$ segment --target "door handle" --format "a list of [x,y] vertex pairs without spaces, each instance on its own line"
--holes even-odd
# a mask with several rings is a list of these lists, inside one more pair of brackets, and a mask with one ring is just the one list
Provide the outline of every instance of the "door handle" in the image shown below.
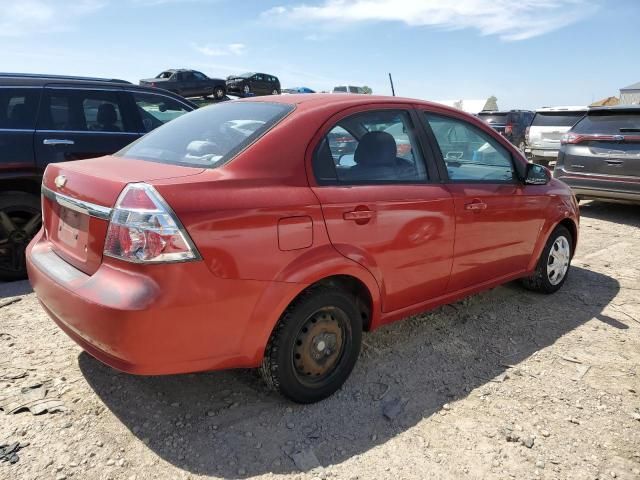
[[44,145],[54,145],[52,146],[59,145],[74,145],[75,142],[73,140],[65,139],[44,139],[43,142]]
[[374,214],[374,212],[370,210],[354,210],[356,211],[345,212],[342,217],[346,220],[361,221],[363,220],[366,221],[372,218]]
[[470,203],[465,204],[465,210],[478,211],[484,210],[487,208],[487,204],[483,202],[480,200],[474,200]]

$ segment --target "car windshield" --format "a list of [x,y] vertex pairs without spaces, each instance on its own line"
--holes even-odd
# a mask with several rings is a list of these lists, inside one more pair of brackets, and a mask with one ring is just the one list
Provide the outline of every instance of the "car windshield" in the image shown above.
[[342,92],[346,93],[347,91],[347,87],[345,86],[338,86],[333,89],[334,92]]
[[532,127],[536,126],[547,127],[545,126],[556,127],[570,127],[574,125],[585,115],[585,111],[576,111],[572,112],[566,111],[560,111],[558,112],[537,112],[531,124]]
[[252,72],[248,72],[246,73],[245,73],[238,75],[238,77],[243,78],[249,78],[256,74]]
[[492,124],[502,124],[506,123],[507,117],[507,113],[483,113],[479,113],[479,118],[487,123]]
[[156,76],[158,77],[155,78],[162,79],[167,79],[171,77],[172,76],[172,72],[163,72]]
[[628,112],[593,112],[583,118],[571,131],[575,133],[588,134],[613,134],[636,133],[640,133],[640,109],[638,113]]
[[174,120],[146,135],[118,152],[116,156],[134,158],[172,164],[210,168],[214,168],[223,164],[264,133],[293,109],[292,105],[262,102],[229,102],[199,109]]

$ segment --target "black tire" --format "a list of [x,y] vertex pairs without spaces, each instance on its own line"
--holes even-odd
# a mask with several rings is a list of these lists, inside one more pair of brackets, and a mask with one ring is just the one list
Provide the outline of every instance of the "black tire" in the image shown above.
[[[570,262],[573,255],[573,240],[572,235],[566,227],[559,225],[554,230],[549,237],[542,252],[536,267],[535,273],[530,277],[522,279],[522,283],[526,289],[547,294],[554,293],[560,289],[568,277],[570,270]],[[560,281],[554,284],[549,277],[548,268],[550,257],[550,253],[556,242],[560,237],[564,237],[568,243],[569,255],[567,269]]]
[[[354,297],[343,290],[327,287],[318,287],[307,290],[289,306],[280,319],[278,324],[272,333],[266,348],[261,370],[262,376],[268,386],[295,402],[307,404],[319,401],[331,395],[341,387],[350,374],[354,367],[360,352],[362,332],[362,318],[356,306]],[[314,368],[322,369],[326,366],[320,362],[328,362],[325,373],[309,372]],[[301,358],[300,352],[307,347],[309,355]],[[331,337],[334,341],[334,350],[329,353]],[[338,334],[330,333],[333,328],[339,328]],[[315,336],[311,337],[314,330],[319,333]]]
[[0,195],[0,280],[9,281],[23,279],[27,277],[25,258],[25,248],[41,227],[41,208],[39,196],[21,192],[10,192]]
[[273,95],[279,95],[280,93],[281,92],[277,89],[273,89],[272,94]]
[[220,86],[214,88],[213,93],[213,99],[219,101],[225,98],[226,93],[224,88]]

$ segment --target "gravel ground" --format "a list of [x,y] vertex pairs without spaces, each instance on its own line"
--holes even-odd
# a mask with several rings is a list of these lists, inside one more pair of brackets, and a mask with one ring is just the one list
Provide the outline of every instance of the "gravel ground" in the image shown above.
[[[25,283],[0,285],[0,304],[19,294],[20,301],[0,308],[0,407],[0,445],[14,445],[0,448],[0,478],[47,479],[248,478],[422,479],[426,478],[573,479],[640,479],[640,208],[588,202],[582,209],[581,240],[569,278],[563,289],[553,296],[537,295],[510,284],[365,335],[363,353],[350,380],[338,394],[316,405],[294,405],[267,391],[255,373],[246,370],[162,377],[134,377],[107,368],[80,350],[46,316]],[[33,411],[52,410],[35,415],[30,411],[6,413],[28,401]]]

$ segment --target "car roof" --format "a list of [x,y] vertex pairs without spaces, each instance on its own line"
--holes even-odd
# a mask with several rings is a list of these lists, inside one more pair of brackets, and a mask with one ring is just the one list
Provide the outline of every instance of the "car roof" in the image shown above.
[[11,85],[21,83],[31,85],[42,85],[53,82],[59,81],[63,81],[66,83],[92,83],[126,85],[132,85],[131,82],[119,79],[110,79],[95,77],[88,77],[61,75],[45,74],[13,73],[0,73],[0,84],[7,84]]
[[590,108],[586,106],[554,106],[552,107],[542,107],[536,110],[536,112],[540,112],[542,113],[547,112],[580,111],[586,111]]
[[422,105],[440,110],[447,111],[457,114],[466,114],[463,111],[458,109],[434,102],[410,98],[376,95],[337,95],[326,93],[316,93],[312,94],[295,94],[260,97],[252,97],[236,100],[233,102],[262,102],[292,104],[297,106],[301,110],[307,110],[320,109],[330,105],[344,109],[360,105],[391,104]]
[[533,112],[529,110],[516,109],[512,109],[510,110],[483,110],[478,113],[481,114],[503,114],[521,112]]
[[636,114],[640,113],[640,105],[617,105],[615,106],[603,106],[593,107],[589,108],[589,113],[609,112],[612,113],[636,113]]

